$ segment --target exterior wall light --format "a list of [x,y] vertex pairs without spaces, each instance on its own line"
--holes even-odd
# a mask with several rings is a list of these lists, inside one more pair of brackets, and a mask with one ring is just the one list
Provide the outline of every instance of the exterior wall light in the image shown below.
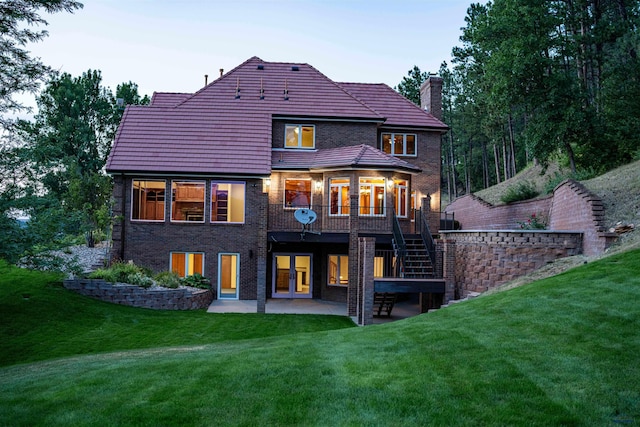
[[266,178],[264,179],[263,180],[263,193],[268,193],[270,189],[271,183],[271,178]]

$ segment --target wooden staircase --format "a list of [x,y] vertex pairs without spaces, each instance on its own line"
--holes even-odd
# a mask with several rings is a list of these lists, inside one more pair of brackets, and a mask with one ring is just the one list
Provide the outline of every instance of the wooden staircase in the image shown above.
[[403,277],[408,278],[435,278],[435,271],[427,249],[420,235],[406,235],[405,238],[406,250],[404,260],[404,266]]

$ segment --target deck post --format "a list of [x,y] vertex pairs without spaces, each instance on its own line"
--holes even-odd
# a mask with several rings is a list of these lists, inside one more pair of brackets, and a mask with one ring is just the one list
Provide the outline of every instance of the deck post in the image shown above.
[[374,281],[373,268],[375,253],[375,237],[360,237],[358,244],[358,268],[359,272],[358,291],[358,324],[362,326],[373,324]]
[[455,270],[456,248],[456,242],[452,239],[444,239],[443,244],[444,251],[443,258],[443,278],[445,281],[445,292],[443,304],[447,304],[448,303],[456,298],[455,291]]
[[352,317],[357,316],[358,296],[358,273],[359,275],[358,265],[358,194],[351,194],[350,197],[349,234],[349,248],[348,252],[349,262],[348,283],[347,302],[347,314]]
[[268,285],[267,276],[267,269],[268,243],[267,239],[268,235],[268,218],[269,212],[268,195],[264,195],[261,199],[259,209],[259,224],[258,231],[259,235],[257,251],[257,281],[258,285],[256,299],[257,297],[257,313],[266,313],[266,289]]

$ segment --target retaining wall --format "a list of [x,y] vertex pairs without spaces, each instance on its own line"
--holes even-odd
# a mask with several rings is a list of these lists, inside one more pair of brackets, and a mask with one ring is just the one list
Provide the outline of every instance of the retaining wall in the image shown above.
[[444,242],[445,258],[453,258],[454,299],[464,298],[470,292],[484,292],[539,268],[559,258],[580,254],[582,250],[582,233],[541,230],[525,230],[519,231],[503,230],[493,231],[453,231],[441,232]]
[[569,231],[583,233],[582,248],[582,253],[589,256],[601,254],[615,239],[617,235],[606,231],[604,219],[604,209],[602,201],[599,197],[590,192],[581,184],[573,180],[565,180],[554,189],[553,194],[545,198],[518,202],[502,205],[493,205],[474,195],[467,195],[454,200],[446,209],[446,213],[454,213],[463,230],[516,230],[521,228],[520,224],[525,222],[534,214],[548,225],[549,230],[558,231]]
[[213,290],[193,290],[185,288],[173,289],[147,289],[132,285],[119,283],[115,284],[99,279],[64,280],[64,287],[86,296],[113,303],[143,308],[163,310],[187,310],[208,308],[214,298]]

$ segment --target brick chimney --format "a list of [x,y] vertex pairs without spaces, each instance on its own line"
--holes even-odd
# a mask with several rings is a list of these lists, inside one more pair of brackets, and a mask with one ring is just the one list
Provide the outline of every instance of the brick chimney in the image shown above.
[[430,75],[425,82],[421,85],[420,92],[420,96],[421,108],[432,114],[436,119],[442,120],[442,92],[443,78],[434,75]]

